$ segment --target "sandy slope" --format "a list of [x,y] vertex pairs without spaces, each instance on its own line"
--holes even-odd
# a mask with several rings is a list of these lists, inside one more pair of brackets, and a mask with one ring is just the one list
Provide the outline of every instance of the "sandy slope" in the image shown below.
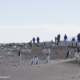
[[[14,63],[6,65],[2,64],[0,67],[0,76],[9,76],[11,77],[5,80],[80,80],[80,67],[73,64],[67,63],[68,64],[64,63],[62,63],[70,60],[70,59],[66,60],[65,61],[63,60],[58,60],[60,61],[56,60],[52,60],[54,61],[47,64],[46,63],[45,65],[43,60],[40,62],[43,62],[43,64],[36,65],[32,66],[25,64],[23,66],[22,62],[19,62],[20,64],[16,66],[13,66]],[[4,80],[2,79],[0,79],[0,80]]]
[[[20,62],[18,62],[18,52],[20,52],[15,50],[13,51],[12,51],[10,55],[7,54],[7,50],[4,54],[1,53],[2,51],[2,49],[0,49],[0,72],[0,76],[10,76],[10,78],[6,78],[5,80],[76,80],[80,80],[80,67],[79,65],[75,65],[76,62],[73,60],[75,60],[74,57],[74,50],[76,50],[76,48],[66,47],[50,47],[51,51],[51,55],[50,53],[49,55],[51,59],[49,63],[47,64],[45,64],[45,60],[46,54],[43,54],[42,56],[41,52],[43,48],[49,48],[47,47],[32,47],[31,50],[32,48],[32,53],[30,55],[26,53],[22,53],[22,61]],[[37,65],[30,66],[29,64],[31,56],[35,56],[36,54],[39,57],[40,61],[41,62]],[[70,55],[69,59],[64,59],[66,56],[67,50],[69,49],[71,53],[71,57]],[[0,78],[0,80],[4,80],[4,79]],[[72,64],[70,63],[74,63],[75,64]],[[57,54],[54,53],[59,53]]]

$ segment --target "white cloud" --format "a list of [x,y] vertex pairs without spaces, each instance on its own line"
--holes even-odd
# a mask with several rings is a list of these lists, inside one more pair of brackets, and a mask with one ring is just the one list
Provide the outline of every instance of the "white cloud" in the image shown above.
[[76,25],[51,25],[48,24],[44,25],[30,25],[16,26],[0,26],[0,37],[4,38],[1,40],[0,41],[1,42],[7,42],[5,41],[10,42],[14,42],[12,41],[17,42],[24,42],[22,41],[26,42],[30,41],[33,37],[37,38],[35,37],[39,36],[41,41],[45,41],[54,40],[55,36],[58,36],[56,35],[61,34],[61,39],[63,39],[65,33],[66,34],[67,34],[68,37],[72,37],[77,35],[79,33],[80,29],[80,27]]

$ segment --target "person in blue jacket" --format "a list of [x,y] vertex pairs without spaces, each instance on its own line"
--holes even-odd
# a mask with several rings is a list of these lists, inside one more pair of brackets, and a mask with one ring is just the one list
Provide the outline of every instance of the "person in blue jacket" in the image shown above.
[[77,36],[77,40],[80,41],[80,32]]
[[57,41],[57,37],[55,37],[55,43]]
[[60,37],[61,37],[59,33],[57,37],[58,41],[59,43],[60,41]]
[[72,41],[75,41],[75,38],[73,36]]
[[66,42],[67,38],[67,35],[65,34],[64,39]]
[[40,39],[41,38],[37,37],[37,42],[39,46],[39,41]]
[[35,38],[33,36],[33,43],[35,43]]

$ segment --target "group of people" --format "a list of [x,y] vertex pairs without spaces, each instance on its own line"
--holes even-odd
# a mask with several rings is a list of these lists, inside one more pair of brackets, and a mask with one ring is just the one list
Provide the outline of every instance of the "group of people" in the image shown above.
[[55,43],[56,41],[60,42],[60,39],[61,37],[59,33],[56,38],[55,36]]
[[[56,41],[60,42],[61,35],[59,33],[56,38],[55,36],[55,43]],[[67,39],[67,35],[65,33],[64,38],[65,42]]]
[[35,40],[37,40],[38,45],[40,40],[40,38],[38,36],[37,39],[36,39],[33,37],[32,41],[33,39],[33,43],[35,43]]
[[33,45],[37,39],[37,44],[39,45],[40,38],[38,36],[36,40],[33,36],[33,39],[28,43],[32,48],[32,43],[33,41]]
[[[60,39],[61,37],[59,33],[56,38],[55,36],[55,43],[56,41],[60,42]],[[80,32],[77,36],[77,41],[80,41]],[[65,33],[64,37],[64,41],[66,41],[68,37],[67,36]],[[75,41],[75,37],[74,38],[73,36],[72,41]]]

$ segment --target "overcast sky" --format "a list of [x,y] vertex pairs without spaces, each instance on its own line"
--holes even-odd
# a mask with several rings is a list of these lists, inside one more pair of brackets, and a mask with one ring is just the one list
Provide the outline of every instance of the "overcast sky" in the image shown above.
[[4,43],[17,42],[29,42],[33,37],[37,38],[39,35],[41,43],[43,41],[49,41],[53,40],[53,42],[56,35],[61,34],[61,39],[63,39],[65,33],[68,37],[72,37],[77,35],[80,31],[80,0],[0,0],[0,43]]

